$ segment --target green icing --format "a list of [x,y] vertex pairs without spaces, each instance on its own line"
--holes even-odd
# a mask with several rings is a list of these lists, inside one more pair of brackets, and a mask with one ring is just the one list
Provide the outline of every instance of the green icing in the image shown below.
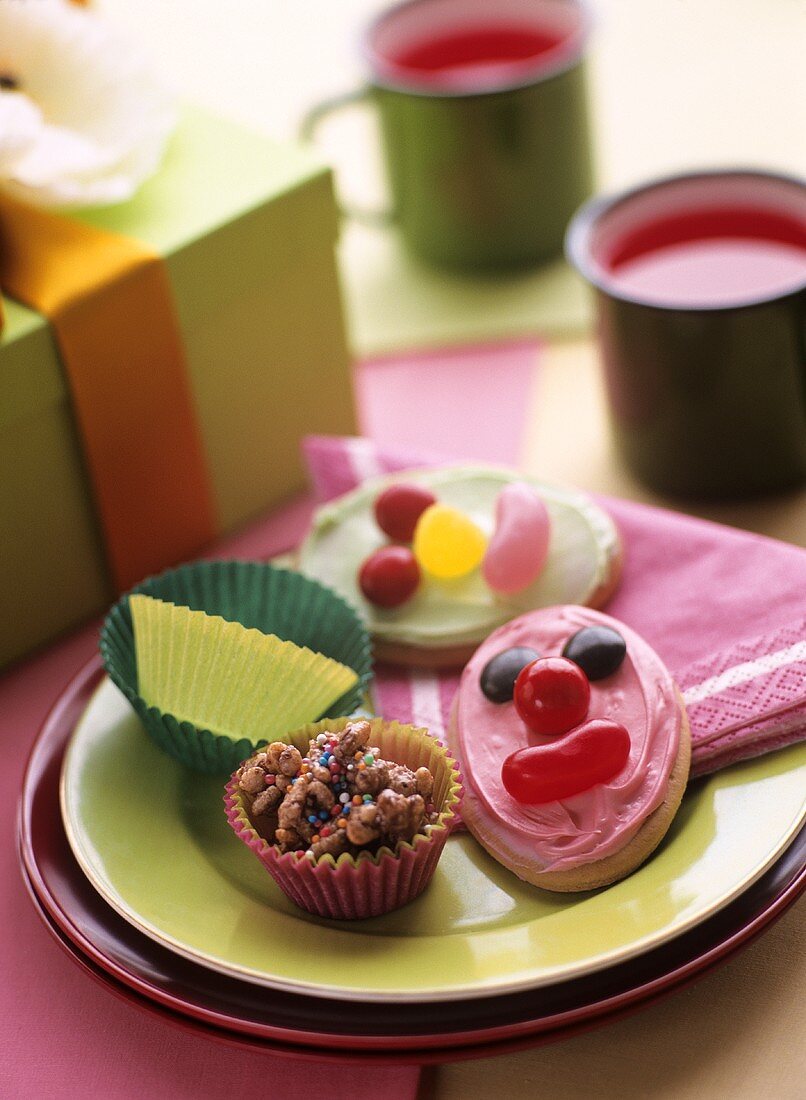
[[[373,634],[386,641],[431,648],[477,643],[502,624],[528,610],[559,604],[584,604],[608,577],[619,541],[611,520],[584,495],[572,490],[548,486],[517,473],[489,468],[450,467],[424,471],[411,471],[373,481],[321,509],[300,552],[300,570],[335,589],[360,610]],[[493,534],[496,498],[504,485],[515,480],[529,481],[540,493],[552,518],[548,562],[534,584],[511,597],[499,597],[486,586],[479,570],[462,579],[444,583],[425,576],[416,595],[404,605],[391,611],[377,608],[364,599],[357,584],[358,567],[367,556],[389,541],[375,523],[372,507],[376,495],[388,483],[405,480],[426,484],[440,500],[468,514],[489,536]]]

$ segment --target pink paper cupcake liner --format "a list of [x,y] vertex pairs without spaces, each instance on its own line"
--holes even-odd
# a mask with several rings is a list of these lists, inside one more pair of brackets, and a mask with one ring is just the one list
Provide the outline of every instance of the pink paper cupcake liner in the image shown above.
[[[438,820],[423,834],[416,835],[411,842],[399,841],[394,851],[384,845],[376,853],[362,852],[356,858],[346,852],[336,859],[330,854],[315,860],[301,852],[280,853],[277,847],[260,836],[249,820],[246,800],[234,774],[226,788],[224,801],[228,820],[235,833],[254,852],[285,894],[303,909],[318,916],[341,920],[379,916],[402,906],[417,897],[429,884],[449,835],[458,822],[457,812],[462,794],[457,766],[443,745],[424,729],[376,718],[371,720],[371,744],[379,748],[382,758],[404,764],[413,770],[428,766],[435,778],[433,803],[439,808]],[[287,740],[305,754],[311,740],[320,733],[341,731],[350,718],[324,720],[289,734]]]

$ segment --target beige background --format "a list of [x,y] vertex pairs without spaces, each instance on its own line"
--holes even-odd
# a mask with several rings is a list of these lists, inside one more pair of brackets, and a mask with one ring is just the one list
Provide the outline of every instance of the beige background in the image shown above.
[[[603,184],[618,186],[666,170],[722,161],[806,171],[806,148],[802,66],[806,40],[804,0],[597,0],[589,5],[597,17],[593,43],[595,115]],[[183,92],[200,102],[279,136],[294,136],[300,115],[312,102],[355,84],[363,72],[356,56],[355,39],[366,18],[390,5],[388,0],[169,0],[97,0],[96,4],[141,39]],[[363,181],[363,165],[354,175]]]
[[[610,189],[670,170],[709,164],[754,164],[806,174],[806,99],[801,72],[806,51],[805,0],[595,0],[590,79],[601,185]],[[97,0],[98,4],[144,41],[183,94],[275,135],[292,137],[305,110],[313,103],[361,83],[363,72],[356,50],[359,28],[389,0]],[[362,352],[539,331],[558,338],[578,333],[590,320],[581,286],[562,265],[500,281],[438,277],[408,259],[394,234],[347,224],[341,249],[346,297],[355,347]],[[383,205],[372,118],[359,110],[330,122],[321,133],[323,148],[338,165],[344,195]]]
[[806,964],[806,940],[802,904],[736,958],[692,987],[636,1015],[560,1043],[504,1057],[441,1067],[422,1081],[421,1100],[468,1100],[472,1098],[576,1100],[795,1100],[804,1096],[803,1019],[803,984],[792,979]]
[[[673,169],[718,164],[759,165],[806,174],[806,4],[801,0],[599,0],[592,58],[592,82],[601,184],[610,188]],[[665,1100],[716,1098],[789,1100],[806,1095],[804,976],[806,969],[806,906],[801,904],[740,956],[694,986],[639,1014],[572,1040],[507,1057],[447,1066],[424,1075],[421,1096],[445,1100],[476,1096]],[[99,0],[99,5],[145,42],[188,97],[275,135],[291,137],[306,106],[361,79],[353,48],[354,33],[368,14],[385,6],[376,0]],[[417,269],[402,255],[394,236],[348,226],[340,252],[356,349],[372,351],[389,343],[422,343],[539,330],[558,337],[578,333],[587,320],[586,303],[580,288],[562,268],[505,283],[445,282]],[[523,457],[525,465],[546,477],[644,499],[653,499],[621,469],[611,450],[603,413],[594,350],[589,341],[553,342],[534,385],[533,429]],[[369,118],[356,117],[327,131],[324,146],[340,166],[344,192],[377,199],[382,193]],[[806,494],[794,494],[779,500],[708,510],[710,516],[806,545]]]

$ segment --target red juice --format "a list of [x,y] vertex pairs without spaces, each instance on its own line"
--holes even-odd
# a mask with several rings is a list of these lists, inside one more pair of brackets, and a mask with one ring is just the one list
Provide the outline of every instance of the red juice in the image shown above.
[[774,297],[790,292],[806,281],[806,226],[793,217],[761,209],[745,208],[717,208],[704,211],[690,211],[643,225],[623,238],[606,263],[619,291],[651,303],[689,307],[717,307]]
[[499,81],[504,81],[530,69],[546,55],[555,50],[566,41],[568,35],[538,26],[502,22],[469,25],[421,38],[389,53],[389,60],[412,81],[430,86],[452,86],[459,82],[465,83],[478,81],[486,85]]

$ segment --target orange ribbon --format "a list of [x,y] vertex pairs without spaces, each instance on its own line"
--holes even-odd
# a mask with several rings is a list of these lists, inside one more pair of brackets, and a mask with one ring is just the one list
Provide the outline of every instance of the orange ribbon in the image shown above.
[[163,566],[194,555],[218,533],[208,473],[167,272],[160,256],[142,243],[57,214],[41,211],[4,196],[0,198],[0,286],[12,297],[45,315],[52,324],[70,390],[114,584],[120,592]]

